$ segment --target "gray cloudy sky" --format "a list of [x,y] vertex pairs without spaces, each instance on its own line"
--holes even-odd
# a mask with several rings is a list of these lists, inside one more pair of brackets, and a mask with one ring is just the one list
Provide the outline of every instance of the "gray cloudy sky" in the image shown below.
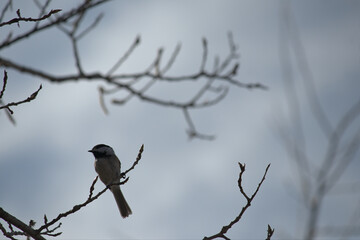
[[[98,8],[92,13],[105,12],[104,18],[95,31],[82,40],[80,49],[85,71],[107,71],[130,45],[137,35],[141,35],[141,45],[119,71],[126,72],[141,71],[153,60],[159,47],[165,47],[166,58],[180,41],[183,48],[171,74],[191,73],[198,70],[201,59],[201,38],[207,37],[211,60],[218,54],[223,58],[228,50],[227,33],[231,31],[239,48],[241,66],[236,78],[243,82],[259,82],[269,87],[267,91],[232,87],[225,100],[213,107],[192,112],[199,131],[216,135],[216,141],[188,140],[185,131],[187,127],[181,112],[134,100],[121,107],[109,105],[110,115],[104,115],[99,105],[97,89],[101,82],[81,82],[61,84],[53,84],[8,70],[9,80],[4,100],[11,101],[24,98],[42,84],[43,88],[35,101],[13,108],[17,126],[13,127],[4,114],[0,114],[0,206],[26,222],[31,219],[41,223],[44,214],[51,218],[86,199],[91,182],[96,175],[93,166],[93,156],[86,151],[99,142],[113,146],[125,170],[132,164],[142,143],[146,146],[142,159],[130,176],[130,181],[122,188],[134,214],[124,221],[120,216],[111,193],[107,193],[86,208],[62,221],[62,239],[200,239],[218,232],[223,225],[228,224],[239,212],[246,202],[238,191],[237,182],[239,170],[237,162],[246,163],[247,169],[244,178],[245,189],[251,194],[262,177],[267,164],[272,163],[267,178],[253,203],[240,222],[230,230],[228,236],[235,239],[265,239],[268,223],[277,230],[274,239],[301,237],[306,215],[299,199],[299,190],[294,166],[282,145],[278,130],[293,126],[287,115],[287,106],[279,58],[280,34],[280,1],[114,1]],[[359,97],[360,81],[360,1],[297,1],[290,4],[296,20],[321,103],[334,126]],[[75,69],[69,41],[58,30],[42,33],[9,49],[2,51],[0,55],[57,74],[71,73]],[[294,67],[294,79],[302,107],[304,126],[313,160],[323,156],[325,144],[310,113],[308,100],[303,90],[299,70]],[[359,193],[340,195],[333,194],[325,203],[325,211],[321,212],[322,225],[336,224],[348,220],[351,212],[359,205]],[[359,154],[345,174],[343,181],[359,184]],[[37,14],[30,1],[15,1],[14,9],[20,8],[23,16]],[[72,1],[55,1],[50,8],[67,9],[72,6]],[[151,93],[162,94],[168,89],[164,86],[154,89]],[[167,94],[182,97],[187,97],[174,91]],[[102,190],[103,184],[98,182],[95,189]],[[22,23],[20,29],[26,28],[27,23]]]

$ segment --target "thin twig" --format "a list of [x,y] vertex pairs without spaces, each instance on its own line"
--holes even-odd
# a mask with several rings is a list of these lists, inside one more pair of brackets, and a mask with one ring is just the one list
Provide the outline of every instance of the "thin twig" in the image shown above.
[[161,75],[165,74],[173,65],[177,57],[178,56],[181,49],[181,43],[178,43],[175,48],[172,54],[167,63],[161,71],[162,74]]
[[205,69],[207,59],[208,51],[207,43],[207,39],[204,37],[202,41],[203,51],[203,55],[201,64],[200,68],[200,72],[203,72]]
[[[250,207],[252,202],[259,190],[261,186],[265,179],[267,173],[270,166],[270,163],[267,167],[263,176],[254,193],[249,198],[248,196],[244,191],[242,185],[242,176],[245,171],[245,164],[243,164],[239,163],[240,171],[239,175],[238,184],[241,194],[247,199],[247,203],[246,204],[242,209],[237,217],[227,225],[223,226],[221,230],[217,233],[209,237],[205,237],[202,239],[207,240],[214,239],[218,238],[229,239],[225,234],[227,233],[229,229],[241,219],[246,210]],[[269,232],[268,235],[269,237]]]
[[188,111],[188,108],[184,107],[183,109],[183,113],[186,121],[188,125],[189,129],[186,131],[190,140],[196,138],[204,140],[214,140],[215,138],[215,136],[213,135],[208,135],[199,133],[196,129],[194,124]]
[[6,22],[2,22],[0,23],[0,27],[7,25],[10,25],[14,23],[18,23],[22,21],[29,22],[38,22],[48,18],[52,15],[61,11],[63,11],[60,9],[56,9],[52,10],[47,14],[39,18],[30,18],[32,17],[26,18],[20,16],[20,14],[18,18],[14,18]]
[[109,76],[113,74],[129,57],[135,49],[140,43],[140,36],[137,36],[134,41],[128,49],[124,54],[114,65],[107,73],[106,75]]
[[12,236],[13,234],[13,230],[12,232],[8,232],[2,224],[0,222],[0,229],[5,237],[6,237],[12,240],[18,240]]
[[1,44],[0,45],[0,49],[3,49],[12,45],[17,42],[29,37],[30,36],[35,35],[35,33],[38,33],[52,27],[56,26],[61,23],[65,22],[82,12],[86,11],[99,5],[109,1],[110,0],[99,0],[95,1],[84,1],[83,3],[76,7],[66,12],[64,12],[55,20],[41,26],[32,29],[15,37],[8,41],[6,41]]
[[76,39],[79,40],[89,33],[92,30],[99,24],[102,19],[104,15],[105,14],[101,13],[95,18],[94,22],[85,29],[80,33],[77,35]]
[[[41,4],[41,3],[37,1],[39,0],[34,0],[35,5],[36,4],[40,11],[38,17],[40,17],[45,14],[46,8],[50,5],[51,1],[52,0],[45,0],[47,1],[43,4]],[[38,27],[41,21],[39,21],[35,23],[34,28],[35,30]],[[48,18],[51,19],[51,17]]]
[[275,229],[273,227],[272,229],[270,225],[268,225],[267,232],[267,236],[266,240],[271,240],[271,238],[273,234]]
[[29,102],[35,99],[37,95],[42,88],[42,86],[41,84],[38,90],[37,90],[33,93],[27,98],[24,100],[16,102],[12,102],[2,106],[0,106],[0,109],[4,109],[4,108],[8,110],[12,115],[13,113],[13,112],[10,108],[10,107],[19,105],[24,103]]
[[10,9],[12,8],[12,0],[8,0],[8,1],[4,7],[3,8],[0,15],[0,22],[2,22],[6,12]]
[[7,74],[6,70],[4,70],[3,85],[2,89],[0,93],[0,99],[2,98],[5,91],[8,77]]
[[126,174],[135,168],[135,167],[139,162],[142,156],[142,154],[144,150],[144,145],[143,143],[139,150],[138,154],[135,161],[131,167],[123,173],[123,176],[126,176]]

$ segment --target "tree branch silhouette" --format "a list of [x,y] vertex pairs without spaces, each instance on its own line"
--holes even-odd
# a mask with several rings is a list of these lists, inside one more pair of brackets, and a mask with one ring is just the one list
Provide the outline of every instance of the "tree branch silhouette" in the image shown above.
[[18,9],[16,13],[17,13],[18,17],[16,18],[14,18],[6,22],[2,22],[0,23],[0,27],[2,27],[6,25],[10,25],[14,23],[17,23],[19,26],[19,22],[23,21],[26,22],[36,22],[44,20],[48,18],[52,15],[61,11],[60,9],[56,9],[52,10],[47,14],[39,18],[30,18],[32,17],[26,18],[22,17],[20,13],[20,9]]
[[[154,59],[145,69],[132,73],[118,73],[121,66],[130,58],[141,42],[141,37],[137,36],[129,47],[108,70],[103,72],[98,70],[93,71],[85,69],[82,63],[82,55],[79,49],[79,40],[84,37],[98,25],[102,18],[103,14],[99,14],[91,24],[84,27],[83,23],[89,10],[108,1],[103,0],[93,1],[85,0],[82,4],[68,11],[52,10],[47,14],[39,18],[30,18],[36,25],[31,29],[14,37],[10,36],[0,45],[0,50],[11,46],[17,42],[33,36],[43,30],[56,27],[67,36],[71,44],[76,72],[65,75],[57,75],[43,70],[28,66],[0,55],[0,65],[50,82],[62,83],[74,81],[95,81],[103,83],[99,88],[100,105],[106,115],[109,111],[106,105],[106,97],[112,97],[110,101],[113,105],[123,105],[136,98],[142,101],[164,107],[176,108],[183,113],[185,121],[188,127],[187,132],[190,139],[196,138],[208,140],[214,139],[214,135],[200,133],[191,117],[191,110],[210,107],[219,103],[225,98],[231,86],[248,89],[267,89],[267,87],[259,83],[244,83],[235,78],[239,67],[239,53],[231,32],[228,35],[229,52],[222,61],[216,56],[213,69],[207,69],[209,44],[206,38],[202,39],[203,54],[199,66],[199,70],[193,73],[182,75],[169,75],[168,72],[174,65],[181,48],[180,43],[175,47],[169,59],[165,60],[163,56],[164,48],[160,47],[155,55]],[[193,93],[186,93],[188,100],[184,101],[151,94],[148,90],[163,83],[179,85],[183,82],[195,82],[202,86],[197,86],[198,90]],[[48,6],[50,1],[43,4],[37,3],[40,13],[43,14]],[[3,24],[29,20],[29,18],[22,18],[19,12],[18,17]],[[45,19],[49,22],[43,24],[39,21]],[[126,97],[116,97],[122,94]]]
[[[79,204],[75,205],[69,210],[65,212],[60,213],[53,219],[50,222],[45,214],[44,217],[44,224],[36,229],[34,228],[35,222],[32,220],[33,224],[28,225],[23,222],[4,210],[0,206],[0,218],[6,221],[9,225],[10,231],[7,231],[4,226],[0,225],[0,229],[6,237],[12,239],[16,239],[12,236],[21,235],[30,236],[37,240],[41,240],[45,239],[43,235],[51,236],[55,237],[61,235],[62,232],[54,232],[61,227],[61,222],[59,222],[62,218],[66,218],[70,215],[75,213],[84,207],[88,205],[97,199],[109,189],[113,185],[122,185],[126,183],[129,179],[129,177],[125,178],[125,180],[119,182],[115,182],[107,186],[101,191],[94,195],[94,188],[96,183],[98,179],[98,176],[96,176],[91,185],[89,191],[89,195],[85,201]],[[139,150],[137,157],[132,166],[123,173],[122,174],[123,178],[131,171],[134,169],[141,159],[144,149],[144,145],[142,145]],[[23,232],[16,231],[11,227],[14,226],[18,228]]]
[[14,124],[15,124],[15,121],[13,117],[12,116],[14,112],[13,111],[10,107],[17,106],[31,101],[35,99],[42,88],[42,85],[40,85],[40,87],[28,97],[26,99],[14,102],[9,102],[11,103],[4,104],[2,98],[5,92],[7,83],[8,77],[6,70],[4,70],[3,85],[3,86],[0,92],[0,109],[5,109],[5,111],[10,121]]
[[[240,171],[238,181],[238,185],[240,192],[247,201],[246,205],[243,207],[238,216],[227,225],[223,226],[219,232],[209,237],[204,237],[203,240],[209,240],[218,238],[222,238],[228,240],[229,238],[225,235],[231,227],[235,224],[239,222],[243,215],[246,211],[251,205],[252,202],[259,190],[265,179],[267,173],[270,166],[270,164],[267,166],[264,174],[256,189],[253,194],[249,197],[245,192],[242,185],[243,174],[244,174],[246,165],[239,162]],[[274,231],[274,229],[272,229],[268,224],[268,228],[267,233],[268,231],[267,239],[270,239]]]
[[[281,5],[281,27],[279,47],[281,64],[282,64],[283,79],[286,90],[289,113],[291,119],[292,129],[282,129],[280,133],[286,150],[290,156],[290,160],[295,162],[295,168],[298,173],[301,196],[301,200],[306,210],[307,218],[304,229],[304,239],[309,240],[315,239],[318,235],[320,222],[320,215],[321,211],[324,207],[324,200],[329,197],[328,193],[338,183],[351,162],[355,161],[360,148],[360,127],[349,133],[348,129],[358,127],[356,124],[360,116],[360,98],[342,114],[336,125],[332,124],[321,102],[317,92],[315,82],[301,37],[296,20],[291,10],[290,2],[283,1]],[[298,68],[304,88],[304,92],[307,99],[311,117],[315,120],[316,124],[312,127],[311,131],[305,131],[304,122],[304,113],[301,112],[302,107],[299,99],[299,91],[294,79],[293,68]],[[324,137],[323,143],[324,147],[324,152],[319,159],[312,158],[313,155],[317,156],[320,149],[315,149],[312,155],[308,153],[306,142],[311,139],[314,128],[323,133]],[[347,226],[341,226],[340,229],[346,229]],[[334,236],[336,227],[333,232],[328,229]],[[293,59],[290,53],[294,54]],[[340,204],[337,211],[340,211]]]

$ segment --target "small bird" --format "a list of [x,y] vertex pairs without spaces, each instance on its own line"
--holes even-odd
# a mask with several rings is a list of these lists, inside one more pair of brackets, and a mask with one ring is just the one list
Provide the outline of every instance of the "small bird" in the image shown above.
[[[109,146],[104,144],[98,144],[88,151],[93,154],[95,158],[95,164],[94,162],[95,170],[101,180],[106,186],[113,183],[119,183],[121,176],[121,164],[113,149]],[[121,191],[119,185],[113,185],[109,188],[113,194],[117,204],[119,210],[122,217],[125,218],[129,216],[132,212]]]

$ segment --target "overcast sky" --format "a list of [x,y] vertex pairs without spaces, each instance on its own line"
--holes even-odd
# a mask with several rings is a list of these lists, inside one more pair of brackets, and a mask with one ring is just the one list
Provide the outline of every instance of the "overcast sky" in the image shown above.
[[[236,77],[239,81],[247,83],[258,82],[268,86],[268,90],[248,90],[232,86],[226,98],[216,106],[191,112],[198,131],[216,135],[215,141],[189,140],[186,134],[187,126],[181,111],[134,100],[123,106],[114,106],[108,101],[109,115],[104,114],[99,104],[97,89],[101,82],[78,82],[55,84],[10,70],[8,85],[3,99],[8,102],[23,99],[37,89],[41,83],[44,87],[33,102],[13,108],[17,126],[10,124],[4,113],[0,113],[0,206],[25,222],[33,218],[40,226],[44,213],[50,219],[87,199],[90,184],[96,175],[93,166],[93,156],[86,151],[99,143],[111,144],[122,163],[123,170],[131,166],[141,145],[146,145],[141,162],[130,175],[130,181],[121,188],[134,214],[122,220],[110,191],[77,213],[63,219],[61,239],[199,239],[214,234],[236,217],[246,203],[237,186],[239,168],[237,162],[247,163],[243,182],[246,191],[251,194],[263,176],[266,166],[271,163],[269,173],[256,198],[239,223],[229,230],[228,237],[236,239],[265,239],[267,223],[276,229],[274,239],[301,237],[306,215],[299,199],[300,194],[294,165],[287,155],[278,129],[288,129],[292,126],[287,113],[287,102],[279,57],[281,16],[280,1],[113,1],[96,9],[88,18],[90,22],[100,11],[106,15],[94,31],[81,41],[80,51],[85,71],[107,71],[129,47],[137,35],[141,35],[141,45],[119,71],[124,73],[142,71],[155,58],[158,47],[164,47],[167,58],[179,42],[183,46],[171,75],[196,72],[199,68],[202,54],[201,41],[204,36],[208,40],[209,60],[207,67],[211,69],[215,55],[225,58],[228,50],[227,33],[231,31],[240,53],[240,68]],[[301,38],[320,100],[332,124],[337,124],[340,118],[359,98],[360,82],[360,1],[297,1],[291,3],[291,10],[298,25]],[[61,32],[55,30],[42,33],[1,52],[1,56],[59,75],[75,72],[70,43]],[[301,103],[305,130],[312,158],[316,162],[324,153],[324,139],[310,114],[309,102],[303,90],[299,70],[294,67],[294,79]],[[322,225],[334,225],[347,221],[359,204],[359,193],[338,195],[332,194],[326,202],[321,217]],[[359,184],[358,170],[360,166],[359,155],[347,170],[342,181]],[[30,1],[14,2],[14,11],[20,7],[23,16],[38,15]],[[168,91],[165,85],[151,90],[153,94],[166,94],[186,99],[188,91]],[[67,9],[73,6],[71,1],[55,1],[50,8]],[[96,190],[103,190],[103,183],[97,182]],[[21,23],[19,31],[26,27],[28,23]],[[359,225],[359,217],[354,224]]]

